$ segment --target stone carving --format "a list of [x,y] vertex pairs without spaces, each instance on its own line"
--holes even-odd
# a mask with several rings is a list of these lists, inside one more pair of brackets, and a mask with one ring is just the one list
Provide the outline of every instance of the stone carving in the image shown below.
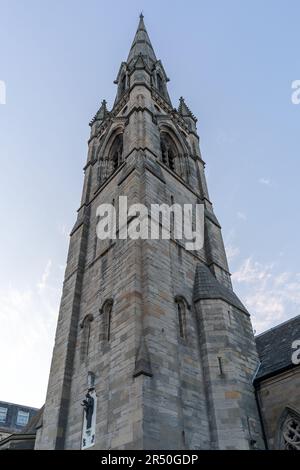
[[88,448],[94,446],[95,442],[96,417],[97,401],[97,397],[94,387],[88,389],[84,399],[81,404],[83,407],[84,411],[83,428],[82,432],[81,449],[83,450]]
[[287,450],[300,450],[300,421],[299,421],[294,418],[290,416],[286,420],[283,426],[282,432],[283,440],[283,448]]
[[90,429],[92,424],[92,418],[94,410],[94,398],[90,395],[89,390],[87,394],[86,393],[86,398],[83,400],[82,405],[84,408],[86,419],[86,429]]

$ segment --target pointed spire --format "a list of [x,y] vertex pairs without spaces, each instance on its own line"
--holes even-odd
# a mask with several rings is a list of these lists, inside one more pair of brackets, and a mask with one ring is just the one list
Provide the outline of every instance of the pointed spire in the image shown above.
[[156,62],[157,59],[145,26],[143,13],[141,13],[138,28],[130,50],[127,62],[130,63],[130,61],[140,55],[142,55],[149,63],[149,58],[152,62]]
[[108,112],[107,108],[107,104],[106,100],[103,100],[101,104],[101,106],[96,115],[96,119],[99,120],[101,120],[105,118]]
[[107,104],[106,100],[103,100],[101,104],[101,106],[96,114],[92,120],[90,124],[91,126],[95,121],[99,121],[103,120],[107,117],[109,113],[107,109]]
[[197,121],[196,117],[193,114],[190,110],[185,101],[183,97],[180,97],[179,102],[178,112],[184,117],[190,117],[195,121]]

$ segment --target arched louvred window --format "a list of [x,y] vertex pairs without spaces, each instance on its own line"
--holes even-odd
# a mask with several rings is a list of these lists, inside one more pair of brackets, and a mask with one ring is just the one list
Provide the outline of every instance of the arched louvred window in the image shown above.
[[286,408],[280,419],[279,432],[279,441],[278,445],[279,449],[286,450],[300,450],[300,414],[294,410],[289,408]]
[[185,181],[189,183],[190,167],[189,157],[191,154],[191,149],[187,141],[179,130],[168,125],[162,124],[160,128],[161,160],[167,166]]
[[83,320],[80,325],[81,329],[80,346],[80,358],[82,363],[85,360],[88,355],[90,338],[91,323],[94,319],[93,315],[89,314],[88,313]]
[[102,324],[101,339],[106,341],[109,342],[111,337],[112,312],[113,304],[113,299],[109,299],[104,302],[104,303],[100,311],[101,314],[103,319]]
[[104,137],[101,147],[98,152],[97,156],[98,164],[98,169],[97,178],[100,185],[104,184],[107,179],[112,175],[123,162],[123,133],[124,129],[121,125],[115,128]]
[[176,171],[176,158],[178,158],[178,152],[176,146],[174,142],[167,133],[163,132],[161,134],[161,145],[162,159],[163,163],[169,167],[172,171]]
[[179,335],[182,339],[186,340],[187,338],[187,311],[189,307],[186,301],[183,297],[179,296],[176,296],[175,299],[176,308],[177,312],[178,328]]
[[115,139],[112,145],[110,152],[110,158],[112,165],[112,171],[115,171],[122,162],[123,146],[123,134],[118,134]]

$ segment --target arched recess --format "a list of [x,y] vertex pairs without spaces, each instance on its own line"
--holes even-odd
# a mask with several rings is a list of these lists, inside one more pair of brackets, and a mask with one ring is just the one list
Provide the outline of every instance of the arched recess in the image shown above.
[[161,148],[161,158],[163,163],[176,173],[183,179],[188,182],[189,169],[186,156],[190,154],[189,148],[183,140],[178,130],[165,123],[159,126],[160,130]]
[[104,340],[108,342],[110,341],[111,335],[112,315],[113,303],[113,299],[109,299],[105,300],[100,310],[100,314],[102,315],[102,324],[100,336],[100,339]]
[[88,355],[89,347],[91,325],[91,323],[94,319],[93,315],[91,314],[87,314],[84,318],[80,325],[82,332],[81,330],[80,345],[80,356],[81,362],[85,360]]
[[190,310],[190,306],[186,300],[183,296],[176,296],[174,300],[175,300],[176,309],[177,311],[178,330],[179,336],[184,340],[188,339],[187,338],[187,324],[188,310]]
[[297,410],[289,406],[287,406],[284,410],[279,420],[278,426],[277,437],[277,442],[276,449],[285,450],[300,450],[300,412]]
[[98,175],[98,182],[101,184],[122,164],[123,160],[123,139],[124,127],[119,125],[119,126],[112,128],[104,140],[100,150],[97,156],[98,164],[97,177]]

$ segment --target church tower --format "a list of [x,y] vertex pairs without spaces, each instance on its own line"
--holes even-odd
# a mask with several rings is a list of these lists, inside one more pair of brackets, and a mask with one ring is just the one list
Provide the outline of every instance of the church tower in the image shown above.
[[[37,432],[36,449],[251,449],[264,447],[253,385],[258,360],[249,313],[233,291],[219,222],[215,216],[208,192],[196,124],[197,120],[182,97],[176,110],[173,106],[167,89],[168,77],[161,61],[157,59],[141,16],[137,31],[126,62],[121,64],[115,83],[117,87],[116,98],[111,111],[104,100],[91,123],[87,162],[84,168],[84,186],[76,223],[72,229],[42,427]],[[176,239],[99,239],[96,229],[98,221],[97,208],[103,204],[112,204],[118,214],[120,196],[127,196],[129,205],[142,204],[148,207],[152,204],[203,204],[205,220],[204,247],[197,251],[187,250],[185,244]],[[134,216],[124,222],[128,225],[134,220]]]

